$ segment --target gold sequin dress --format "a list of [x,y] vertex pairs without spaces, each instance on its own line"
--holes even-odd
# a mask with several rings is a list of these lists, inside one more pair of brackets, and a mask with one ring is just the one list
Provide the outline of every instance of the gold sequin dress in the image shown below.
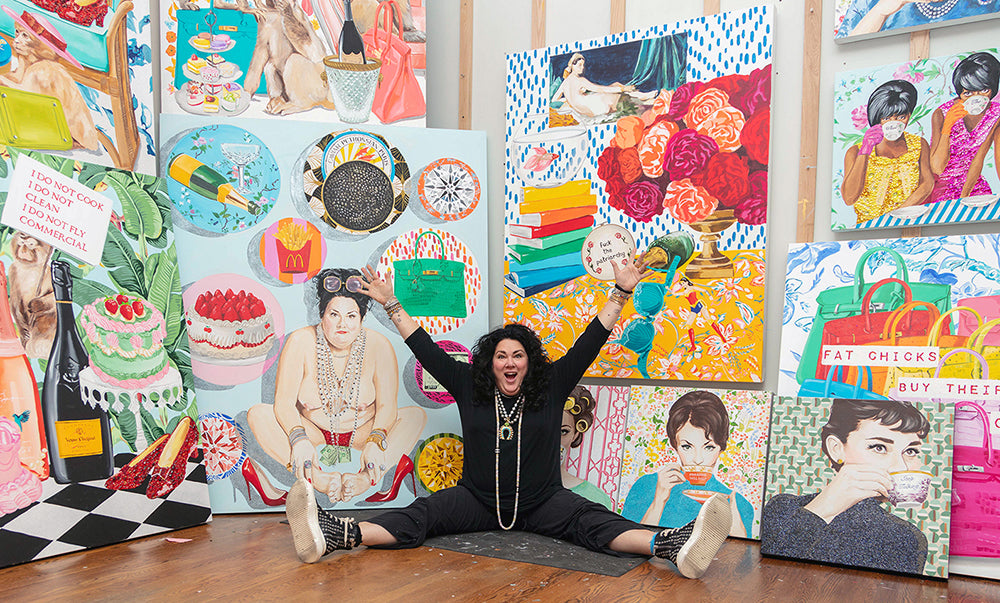
[[921,148],[921,140],[919,136],[904,132],[907,149],[904,154],[896,158],[882,157],[873,152],[869,157],[863,191],[854,206],[857,216],[857,223],[865,222],[883,215],[899,207],[912,194],[919,184],[920,174],[919,164]]

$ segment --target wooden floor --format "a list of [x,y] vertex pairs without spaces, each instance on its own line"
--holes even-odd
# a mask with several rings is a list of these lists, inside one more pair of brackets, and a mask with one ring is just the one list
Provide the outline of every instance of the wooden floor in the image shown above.
[[[139,601],[245,600],[350,602],[355,601],[534,601],[835,601],[839,603],[909,601],[1000,601],[1000,583],[955,576],[947,581],[925,580],[763,558],[756,543],[729,539],[702,580],[686,580],[667,568],[645,563],[621,577],[615,578],[489,558],[424,547],[408,551],[361,550],[326,559],[315,565],[300,564],[295,557],[283,514],[216,516],[211,524],[0,570],[0,601],[122,600]],[[167,538],[191,538],[187,543],[168,542]]]

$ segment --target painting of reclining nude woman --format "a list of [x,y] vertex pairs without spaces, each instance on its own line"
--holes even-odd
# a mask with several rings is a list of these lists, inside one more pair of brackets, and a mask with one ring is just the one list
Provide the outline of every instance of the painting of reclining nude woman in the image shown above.
[[867,229],[949,223],[996,221],[1000,216],[1000,147],[996,140],[1000,133],[1000,103],[995,99],[1000,85],[1000,54],[993,49],[838,74],[835,94],[833,222],[833,229]]

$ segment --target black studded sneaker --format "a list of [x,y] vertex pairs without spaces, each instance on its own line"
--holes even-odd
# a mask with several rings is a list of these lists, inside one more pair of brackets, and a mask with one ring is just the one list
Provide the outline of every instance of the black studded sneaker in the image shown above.
[[289,491],[286,503],[286,516],[291,527],[296,554],[303,563],[314,563],[323,556],[335,550],[343,550],[355,548],[362,541],[359,525],[353,518],[337,517],[318,507],[312,485],[303,478],[295,482]]
[[653,537],[652,552],[656,557],[665,559],[675,564],[682,575],[688,578],[698,578],[705,572],[730,532],[732,520],[730,504],[725,494],[715,494],[703,504],[696,519],[682,527],[665,529]]

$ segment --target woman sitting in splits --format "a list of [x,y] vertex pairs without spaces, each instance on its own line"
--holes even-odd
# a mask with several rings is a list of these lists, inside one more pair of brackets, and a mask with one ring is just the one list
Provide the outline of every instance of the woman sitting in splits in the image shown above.
[[393,296],[392,279],[378,277],[370,267],[364,270],[365,282],[360,290],[382,305],[415,357],[456,398],[465,440],[463,476],[457,485],[418,499],[406,508],[387,512],[360,523],[351,518],[336,517],[318,508],[308,480],[313,470],[310,466],[294,467],[298,479],[290,491],[286,510],[297,554],[303,562],[312,563],[331,551],[364,545],[383,548],[414,548],[430,536],[497,529],[529,531],[566,540],[593,550],[616,555],[654,555],[674,562],[683,576],[695,578],[703,574],[727,536],[731,522],[730,505],[724,495],[710,497],[695,520],[682,527],[655,532],[629,520],[562,487],[559,464],[560,426],[567,397],[599,352],[646,267],[637,262],[616,270],[615,285],[606,304],[565,356],[551,363],[534,331],[512,323],[482,336],[474,347],[472,365],[455,360],[436,345]]

